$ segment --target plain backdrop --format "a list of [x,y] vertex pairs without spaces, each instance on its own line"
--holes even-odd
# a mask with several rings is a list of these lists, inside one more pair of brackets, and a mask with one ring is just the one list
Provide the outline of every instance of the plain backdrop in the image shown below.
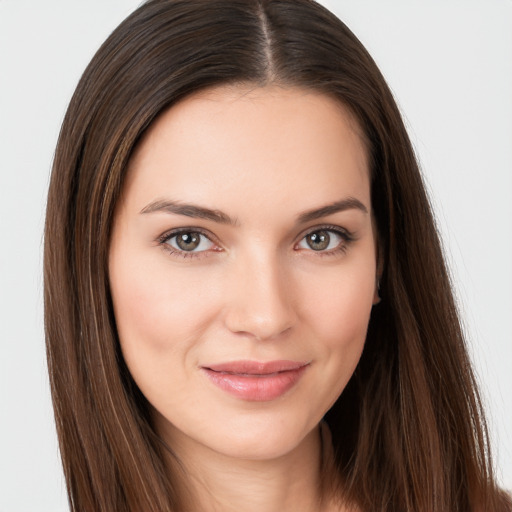
[[[402,110],[424,172],[444,242],[474,360],[489,413],[494,450],[501,482],[512,490],[512,34],[512,0],[327,0],[322,2],[343,19],[367,47],[385,75]],[[54,147],[65,109],[83,69],[103,40],[125,16],[138,6],[140,0],[0,0],[0,443],[0,512],[60,512],[68,510],[59,458],[46,373],[42,319],[42,234],[46,191]]]

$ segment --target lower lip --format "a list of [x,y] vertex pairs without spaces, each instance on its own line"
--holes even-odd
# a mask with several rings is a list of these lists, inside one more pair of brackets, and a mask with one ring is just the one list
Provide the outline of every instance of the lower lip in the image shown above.
[[249,401],[270,401],[278,398],[283,395],[297,384],[308,366],[306,365],[299,368],[265,375],[244,375],[221,372],[217,372],[207,368],[202,368],[203,371],[212,382],[221,389],[238,398]]

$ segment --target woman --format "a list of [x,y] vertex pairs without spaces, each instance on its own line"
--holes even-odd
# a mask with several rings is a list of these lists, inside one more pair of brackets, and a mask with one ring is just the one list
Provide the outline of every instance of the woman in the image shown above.
[[351,32],[332,14],[311,1],[199,0],[155,0],[145,3],[110,36],[86,70],[67,112],[57,149],[48,202],[45,248],[45,298],[48,359],[63,462],[72,510],[478,510],[510,510],[510,504],[495,486],[479,398],[464,344],[434,224],[414,155],[396,105],[374,62]]

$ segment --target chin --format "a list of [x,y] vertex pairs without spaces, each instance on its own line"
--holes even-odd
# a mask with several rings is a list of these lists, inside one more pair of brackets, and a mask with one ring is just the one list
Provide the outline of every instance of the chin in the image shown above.
[[227,421],[220,423],[210,423],[207,428],[196,431],[199,441],[216,452],[236,459],[259,460],[273,460],[288,454],[309,441],[308,437],[318,424],[321,418],[302,417],[289,411],[277,409],[273,407],[269,410],[238,411],[235,415],[221,416]]
[[299,432],[291,431],[285,427],[279,428],[270,425],[265,429],[258,431],[252,431],[245,435],[230,435],[221,439],[216,440],[211,446],[215,451],[231,458],[250,460],[274,460],[289,454],[300,447],[303,443],[307,442],[310,432]]

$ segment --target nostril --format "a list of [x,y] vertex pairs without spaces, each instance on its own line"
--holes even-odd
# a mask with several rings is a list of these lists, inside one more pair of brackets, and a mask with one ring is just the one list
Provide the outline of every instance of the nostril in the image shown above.
[[259,341],[270,340],[285,336],[292,328],[295,316],[291,308],[280,305],[266,305],[265,308],[257,308],[253,307],[247,302],[235,301],[231,306],[226,317],[226,327],[232,332],[242,336],[251,337]]

